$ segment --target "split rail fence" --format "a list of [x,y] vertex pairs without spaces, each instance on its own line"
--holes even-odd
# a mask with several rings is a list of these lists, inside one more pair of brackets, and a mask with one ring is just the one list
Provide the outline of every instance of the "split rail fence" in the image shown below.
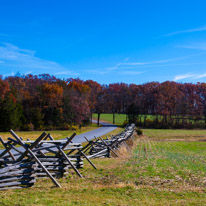
[[125,143],[125,141],[133,136],[134,128],[133,124],[125,128],[125,131],[110,138],[104,139],[101,137],[94,137],[94,140],[88,140],[86,136],[85,138],[87,142],[84,146],[80,143],[73,143],[72,141],[76,135],[75,133],[70,137],[60,140],[55,140],[51,135],[44,132],[34,141],[28,139],[25,141],[12,130],[10,130],[12,137],[5,141],[0,137],[0,141],[4,148],[0,154],[0,190],[23,188],[34,186],[38,178],[50,178],[53,183],[58,187],[62,187],[56,179],[68,175],[72,169],[81,179],[83,177],[79,170],[84,167],[84,160],[88,161],[91,166],[95,169],[97,169],[90,159],[95,158],[111,157],[111,153],[118,157],[117,151],[120,146]]

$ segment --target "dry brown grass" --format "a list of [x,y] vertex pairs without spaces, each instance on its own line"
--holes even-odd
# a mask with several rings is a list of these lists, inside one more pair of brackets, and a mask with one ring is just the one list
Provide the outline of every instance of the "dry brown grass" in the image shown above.
[[[137,136],[135,132],[133,135],[133,136],[126,141],[122,143],[116,152],[118,155],[120,160],[124,160],[125,161],[129,159],[132,155],[132,152],[136,144],[135,142],[136,142],[139,137],[138,134]],[[111,156],[114,158],[117,156],[111,152]]]
[[124,144],[124,145],[121,146],[118,151],[118,154],[120,158],[124,158],[128,157],[128,154],[129,150],[128,146]]

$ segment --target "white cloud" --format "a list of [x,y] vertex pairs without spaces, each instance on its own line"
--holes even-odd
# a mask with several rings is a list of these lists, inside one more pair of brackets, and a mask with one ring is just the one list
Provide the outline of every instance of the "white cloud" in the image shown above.
[[178,31],[163,35],[166,36],[172,36],[185,33],[190,33],[197,32],[206,31],[206,26],[202,26],[202,27],[193,28],[191,29]]
[[29,74],[32,74],[32,71],[27,71],[29,72],[24,73],[25,76]]
[[10,76],[14,76],[15,75],[14,72],[10,72],[12,73],[4,74],[3,77]]
[[104,70],[108,71],[112,71],[118,69],[119,67],[120,66],[124,63],[119,63],[115,65],[116,66],[105,68]]
[[206,77],[206,73],[203,74],[197,75],[196,75],[192,78],[196,79],[200,79]]
[[[195,56],[202,54],[203,53],[199,53],[197,54],[190,55],[186,56],[183,56],[175,58],[159,60],[154,61],[136,62],[127,62],[129,59],[129,57],[124,59],[124,61],[116,64],[114,66],[101,69],[97,69],[93,70],[92,69],[88,70],[86,70],[86,72],[102,75],[116,71],[120,72],[124,69],[123,73],[126,74],[126,70],[127,71],[130,70],[127,74],[136,74],[143,73],[142,71],[134,71],[136,70],[142,68],[151,67],[158,67],[173,66],[173,64],[167,65],[169,64],[162,64],[164,63],[173,62]],[[131,68],[133,70],[135,70],[132,72],[131,72]],[[179,65],[181,64],[177,64],[175,65]],[[181,65],[183,65],[182,63]]]
[[126,61],[127,61],[131,58],[129,57],[128,57],[123,60]]
[[109,72],[115,70],[120,70],[131,69],[135,69],[143,67],[147,67],[162,66],[168,66],[166,65],[160,65],[160,63],[165,63],[172,62],[188,58],[189,57],[198,55],[200,54],[193,54],[195,55],[182,56],[182,57],[167,59],[153,61],[143,62],[123,62],[119,63],[112,67],[106,68],[105,67],[104,72]]
[[195,76],[192,74],[183,74],[175,76],[174,81],[179,81],[180,80],[190,78]]
[[190,80],[195,79],[200,79],[206,77],[206,73],[200,74],[192,74],[186,73],[188,74],[183,74],[175,76],[174,81],[177,81],[185,79],[192,79]]
[[7,43],[5,43],[0,46],[0,54],[1,68],[3,68],[3,70],[10,71],[15,73],[18,71],[25,74],[30,69],[32,70],[34,74],[39,74],[46,73],[53,74],[63,72],[67,74],[73,75],[77,75],[78,74],[64,67],[56,62],[40,58],[36,56],[36,52],[31,50],[26,49],[22,49],[14,45]]
[[155,61],[147,62],[123,62],[119,63],[112,67],[107,68],[103,69],[106,71],[121,70],[131,68],[129,69],[133,69],[135,68],[131,66],[140,66],[149,65],[153,65],[161,63],[163,63],[175,61],[180,59],[182,58],[176,58],[174,59],[168,59]]
[[201,42],[197,43],[185,45],[181,45],[177,47],[181,48],[191,49],[202,50],[206,50],[206,42]]
[[122,65],[132,66],[136,66],[149,65],[157,64],[161,63],[165,63],[169,62],[176,61],[183,58],[184,57],[179,58],[169,59],[161,60],[146,62],[130,62],[122,63]]

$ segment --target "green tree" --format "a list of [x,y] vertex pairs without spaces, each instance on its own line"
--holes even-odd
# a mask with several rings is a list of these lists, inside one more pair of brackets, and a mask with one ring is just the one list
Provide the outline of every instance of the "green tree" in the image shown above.
[[22,124],[23,118],[23,110],[21,105],[17,104],[11,96],[7,96],[5,99],[0,101],[0,130],[3,131],[8,131],[11,129],[19,129]]

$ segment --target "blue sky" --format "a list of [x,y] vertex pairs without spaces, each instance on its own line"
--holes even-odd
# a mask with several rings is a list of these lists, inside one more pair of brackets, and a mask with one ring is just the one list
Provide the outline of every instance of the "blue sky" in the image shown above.
[[143,1],[133,0],[122,1],[108,0],[101,1],[81,0],[0,0],[0,73],[4,76],[13,75],[19,72],[22,74],[37,74],[48,73],[56,76],[60,78],[78,77],[84,80],[91,79],[103,84],[118,82],[133,83],[139,84],[147,82],[156,81],[162,82],[167,80],[181,82],[201,82],[206,81],[206,2],[197,0],[196,1],[174,0],[161,1],[147,0]]

